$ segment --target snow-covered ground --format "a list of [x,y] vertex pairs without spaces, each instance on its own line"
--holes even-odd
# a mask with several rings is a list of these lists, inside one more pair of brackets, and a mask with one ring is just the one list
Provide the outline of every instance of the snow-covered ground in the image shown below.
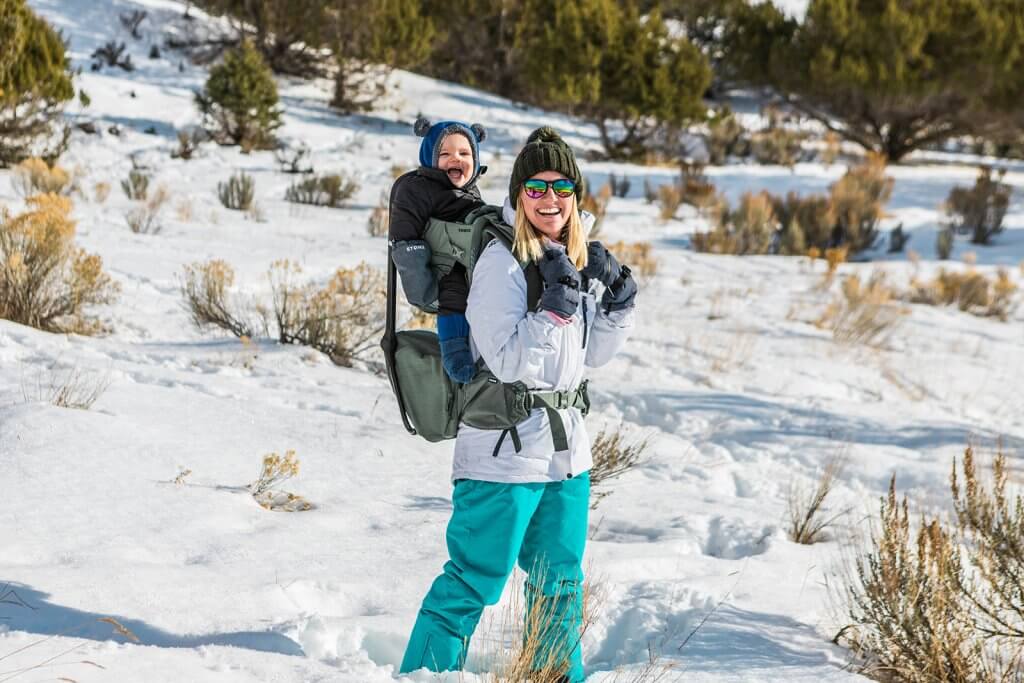
[[[77,133],[61,164],[80,170],[85,197],[76,198],[79,244],[100,256],[124,290],[118,303],[104,311],[115,331],[100,338],[52,335],[0,320],[0,592],[7,583],[29,607],[0,603],[0,681],[28,666],[47,663],[17,680],[136,681],[476,681],[501,635],[483,628],[467,675],[397,677],[395,670],[421,598],[446,558],[443,535],[450,508],[450,443],[430,444],[404,434],[386,379],[365,366],[343,369],[307,349],[198,333],[182,308],[178,279],[185,264],[220,257],[235,266],[240,294],[266,293],[266,268],[278,258],[297,260],[309,277],[323,279],[339,266],[386,263],[384,238],[368,236],[365,222],[396,165],[412,167],[419,141],[409,130],[417,113],[482,122],[486,126],[484,198],[500,203],[517,146],[537,124],[554,124],[580,149],[597,147],[596,130],[580,121],[514,105],[493,95],[401,72],[389,101],[367,116],[337,117],[327,106],[328,84],[281,81],[286,141],[308,143],[317,172],[355,172],[363,185],[351,207],[338,210],[298,207],[282,200],[294,177],[279,173],[272,155],[204,145],[193,161],[173,160],[174,132],[198,121],[191,97],[206,73],[170,52],[150,61],[149,46],[183,10],[171,0],[31,0],[35,9],[65,32],[92,106],[71,115],[101,122],[99,137]],[[668,183],[674,169],[586,162],[583,169],[595,187],[611,172],[632,178],[630,196],[611,199],[602,237],[652,243],[660,268],[642,287],[637,330],[622,356],[594,375],[594,431],[608,424],[651,439],[644,463],[610,484],[592,516],[588,574],[604,589],[599,614],[583,643],[590,683],[631,680],[653,654],[675,668],[664,680],[732,682],[864,680],[845,669],[845,653],[828,642],[842,623],[826,596],[846,530],[863,529],[892,476],[917,505],[942,506],[952,457],[970,442],[1021,453],[1024,437],[1019,387],[1024,383],[1022,313],[1003,323],[944,308],[913,306],[882,349],[840,346],[814,324],[833,294],[818,289],[822,268],[792,257],[712,257],[687,250],[697,219],[661,222],[642,196],[643,179]],[[924,156],[889,171],[897,179],[886,227],[903,222],[921,263],[876,252],[872,263],[843,265],[840,273],[886,269],[894,283],[905,284],[915,268],[931,272],[941,202],[953,185],[973,182],[973,165]],[[786,500],[791,484],[810,486],[828,458],[842,451],[850,457],[829,509],[851,508],[831,542],[802,547],[785,538]],[[709,169],[709,177],[734,200],[745,190],[820,192],[845,169],[803,163],[794,169],[739,164]],[[303,469],[285,488],[315,503],[314,511],[291,514],[265,511],[241,488],[257,477],[262,454],[295,449]],[[131,204],[118,189],[135,159],[173,193],[160,235],[132,235],[123,217]],[[109,378],[109,387],[89,412],[24,400],[54,362]],[[1013,166],[1005,180],[1016,188],[1005,232],[993,247],[973,249],[958,243],[954,258],[974,250],[981,271],[1007,265],[1018,284],[1024,280],[1024,171]],[[221,208],[214,187],[237,169],[254,175],[263,222]],[[92,49],[110,39],[127,40],[137,71],[88,70]],[[148,9],[144,41],[132,41],[115,17],[119,10]],[[0,173],[0,200],[17,212],[21,207],[6,171]],[[101,619],[112,616],[139,638],[135,644]],[[97,181],[114,186],[105,203],[94,200]]]

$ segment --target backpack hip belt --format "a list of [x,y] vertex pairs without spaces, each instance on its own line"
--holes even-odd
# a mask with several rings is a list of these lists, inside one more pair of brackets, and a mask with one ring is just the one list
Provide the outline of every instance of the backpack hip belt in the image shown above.
[[588,381],[584,380],[576,389],[550,392],[538,391],[529,391],[529,408],[544,408],[547,412],[552,432],[553,441],[556,451],[566,451],[569,447],[566,430],[560,414],[556,411],[560,409],[576,408],[580,410],[582,415],[586,416],[590,408],[590,402],[587,389]]

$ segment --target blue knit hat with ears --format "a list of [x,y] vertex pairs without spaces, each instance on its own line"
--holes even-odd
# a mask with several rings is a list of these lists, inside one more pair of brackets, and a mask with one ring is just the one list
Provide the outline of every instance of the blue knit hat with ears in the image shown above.
[[413,129],[417,136],[423,137],[419,153],[419,162],[421,166],[430,167],[437,167],[441,144],[448,135],[455,134],[460,134],[466,137],[471,146],[474,164],[473,179],[479,175],[480,163],[479,143],[486,139],[486,131],[482,125],[477,123],[470,125],[459,121],[449,120],[432,124],[427,118],[421,117],[416,120]]

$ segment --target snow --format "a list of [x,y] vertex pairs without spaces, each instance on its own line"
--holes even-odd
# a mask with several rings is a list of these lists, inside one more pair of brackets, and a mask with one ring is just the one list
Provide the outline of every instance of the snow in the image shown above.
[[[297,208],[282,199],[293,177],[279,173],[272,154],[205,145],[191,162],[171,159],[175,132],[198,122],[191,96],[206,76],[172,52],[150,61],[149,47],[182,13],[182,4],[168,0],[31,0],[35,9],[65,32],[93,105],[70,116],[100,122],[101,136],[76,135],[62,165],[80,170],[85,197],[75,198],[78,239],[124,287],[118,303],[104,310],[115,333],[95,338],[54,335],[0,320],[0,576],[30,608],[0,602],[0,677],[55,657],[40,673],[83,681],[477,681],[502,634],[480,630],[466,675],[395,674],[418,604],[446,558],[443,535],[450,508],[450,443],[430,444],[404,434],[386,379],[365,363],[342,369],[307,349],[197,332],[182,307],[178,279],[184,264],[221,257],[236,267],[239,295],[266,295],[266,268],[278,258],[297,260],[308,277],[324,280],[340,265],[385,265],[384,240],[367,235],[365,224],[395,164],[412,167],[419,140],[408,131],[416,114],[458,118],[486,125],[484,199],[501,202],[516,149],[536,125],[553,124],[581,151],[599,145],[593,126],[459,86],[399,71],[390,99],[365,116],[339,117],[328,108],[329,84],[279,81],[286,112],[282,138],[310,145],[316,170],[355,172],[363,186],[348,209]],[[1018,387],[1024,379],[1022,313],[1003,323],[944,308],[913,306],[882,348],[842,347],[814,323],[835,292],[821,290],[822,265],[785,257],[714,257],[689,251],[688,236],[704,224],[692,214],[664,224],[642,197],[643,178],[668,183],[673,169],[584,161],[584,172],[596,186],[610,173],[630,175],[631,194],[610,202],[603,239],[652,242],[660,268],[641,290],[636,333],[621,356],[593,376],[593,434],[606,424],[652,440],[643,464],[608,484],[591,520],[587,573],[603,590],[599,615],[583,641],[589,683],[632,680],[655,653],[673,681],[861,681],[829,640],[845,622],[827,593],[848,534],[864,528],[893,473],[914,504],[938,510],[945,504],[951,459],[969,442],[1018,454],[1024,442]],[[941,203],[952,186],[973,182],[975,159],[923,154],[890,171],[896,185],[885,228],[902,222],[921,261],[874,251],[870,263],[844,264],[839,274],[885,269],[894,283],[905,285],[914,271],[931,272]],[[786,539],[786,499],[791,483],[812,486],[828,457],[843,451],[849,460],[828,508],[852,508],[827,542],[803,547]],[[845,167],[799,164],[794,169],[734,164],[708,169],[709,178],[734,201],[745,191],[823,193]],[[1024,285],[1024,169],[1011,165],[1005,180],[1015,188],[1005,232],[992,247],[974,248],[958,240],[954,262],[972,250],[983,273],[1004,265]],[[263,454],[295,449],[303,469],[283,487],[316,505],[313,511],[290,514],[262,510],[243,487],[257,477]],[[132,235],[122,217],[131,204],[118,189],[135,160],[173,193],[161,234]],[[108,379],[109,386],[90,411],[63,409],[26,397],[53,362]],[[214,186],[238,169],[254,175],[263,221],[220,207]],[[110,39],[127,40],[137,71],[88,71],[92,49]],[[132,8],[149,10],[143,41],[132,41],[115,16]],[[0,201],[16,211],[23,206],[0,171]],[[93,186],[101,180],[114,187],[105,203],[95,202]],[[100,619],[111,616],[139,638],[135,644]]]

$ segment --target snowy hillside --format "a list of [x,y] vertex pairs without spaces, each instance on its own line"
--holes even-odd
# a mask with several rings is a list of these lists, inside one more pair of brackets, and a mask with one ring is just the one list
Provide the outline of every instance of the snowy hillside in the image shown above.
[[[308,348],[196,331],[183,308],[179,285],[183,265],[218,257],[235,266],[239,295],[266,295],[270,262],[286,258],[301,263],[306,277],[325,280],[338,266],[385,265],[385,240],[367,234],[367,220],[395,166],[412,167],[420,141],[409,132],[416,113],[483,123],[491,135],[484,145],[484,199],[501,203],[517,147],[538,124],[553,124],[580,150],[598,147],[597,131],[583,122],[519,106],[492,95],[399,71],[390,99],[367,116],[339,117],[328,108],[329,83],[278,81],[285,112],[282,139],[309,144],[317,172],[354,172],[362,187],[348,209],[299,207],[282,198],[295,177],[280,172],[272,154],[204,144],[192,161],[171,158],[176,132],[199,121],[191,98],[206,73],[167,49],[158,60],[147,56],[166,28],[180,21],[183,4],[169,0],[30,0],[34,9],[66,34],[90,107],[69,106],[71,118],[96,122],[100,135],[77,133],[61,164],[82,173],[74,210],[79,245],[97,254],[123,289],[118,303],[103,311],[114,333],[96,338],[48,334],[0,319],[0,679],[99,682],[479,681],[503,634],[482,625],[466,675],[395,674],[421,598],[445,561],[444,530],[450,510],[452,443],[428,444],[405,434],[386,379],[364,363],[342,369]],[[589,683],[635,680],[652,654],[674,668],[663,680],[719,683],[861,681],[830,640],[842,623],[827,595],[847,532],[865,528],[893,474],[915,504],[941,506],[946,502],[950,462],[969,442],[1024,453],[1022,311],[1005,323],[946,308],[913,305],[881,348],[841,345],[815,323],[838,289],[821,289],[823,265],[802,258],[709,256],[688,250],[688,235],[705,225],[693,216],[664,223],[643,196],[644,178],[656,185],[674,180],[676,169],[589,162],[582,169],[595,188],[612,172],[632,179],[629,197],[611,199],[602,239],[651,242],[659,267],[640,289],[637,330],[621,356],[593,375],[592,431],[621,424],[628,435],[651,438],[643,463],[608,485],[590,520],[589,575],[604,591],[595,624],[582,641]],[[882,270],[903,286],[914,272],[931,273],[941,205],[952,185],[973,183],[976,161],[921,155],[889,171],[896,183],[885,227],[902,222],[921,261],[875,251],[871,263],[843,264],[839,274]],[[850,458],[828,508],[849,509],[829,542],[804,547],[786,539],[787,494],[792,484],[812,487],[827,459],[843,451]],[[746,190],[822,192],[846,167],[799,164],[794,169],[740,164],[707,169],[709,178],[734,201]],[[1005,181],[1015,188],[1004,234],[987,249],[957,243],[951,268],[970,250],[984,273],[1003,265],[1024,286],[1024,167],[1011,164]],[[295,449],[302,472],[283,486],[316,507],[294,515],[263,510],[243,487],[258,476],[262,455]],[[172,193],[159,235],[132,234],[123,218],[131,204],[118,187],[135,162]],[[90,411],[54,407],[33,393],[55,363],[110,382]],[[221,207],[215,185],[240,169],[254,176],[261,221]],[[126,40],[138,69],[89,71],[90,53],[110,39]],[[133,41],[116,18],[131,8],[149,11],[141,41]],[[0,171],[0,204],[22,210],[8,171]],[[137,637],[138,643],[118,633],[103,617],[113,618]],[[106,201],[96,200],[95,185],[113,186]]]

